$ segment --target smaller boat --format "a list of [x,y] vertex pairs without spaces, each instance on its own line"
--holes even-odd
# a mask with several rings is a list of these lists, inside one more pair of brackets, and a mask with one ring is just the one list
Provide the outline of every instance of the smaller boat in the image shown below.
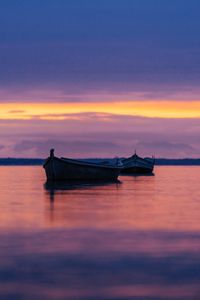
[[47,178],[47,181],[63,181],[61,180],[68,181],[72,180],[75,181],[116,181],[118,177],[121,169],[117,166],[109,165],[94,163],[88,161],[72,159],[68,158],[59,158],[54,156],[54,149],[50,149],[50,155],[45,161],[43,166],[45,170]]
[[154,167],[155,163],[155,158],[142,158],[137,155],[135,151],[135,154],[128,158],[122,158],[121,161],[122,165],[123,165],[121,169],[121,174],[131,174],[135,175],[140,174],[152,174],[153,172]]

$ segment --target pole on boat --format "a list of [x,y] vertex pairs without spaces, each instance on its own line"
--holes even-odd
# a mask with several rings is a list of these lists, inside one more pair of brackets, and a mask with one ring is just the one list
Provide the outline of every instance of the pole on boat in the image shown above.
[[54,164],[54,158],[53,160],[54,156],[54,149],[52,149],[54,148],[50,149],[50,173],[49,177],[50,181],[55,181],[55,177]]
[[54,156],[54,149],[52,149],[54,148],[50,149],[50,158],[53,158]]

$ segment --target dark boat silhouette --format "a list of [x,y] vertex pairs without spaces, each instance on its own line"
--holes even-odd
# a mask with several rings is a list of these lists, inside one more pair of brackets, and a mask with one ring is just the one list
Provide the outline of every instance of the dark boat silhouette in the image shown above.
[[45,161],[43,166],[45,170],[47,178],[47,181],[72,181],[70,180],[87,181],[116,181],[118,177],[121,169],[117,166],[100,164],[96,163],[89,162],[85,160],[80,160],[65,158],[59,158],[54,156],[54,149],[50,149],[50,155]]
[[121,161],[122,165],[120,174],[136,174],[134,175],[141,174],[152,174],[153,172],[155,161],[155,159],[153,158],[143,158],[138,156],[135,151],[135,154],[128,158],[122,158]]

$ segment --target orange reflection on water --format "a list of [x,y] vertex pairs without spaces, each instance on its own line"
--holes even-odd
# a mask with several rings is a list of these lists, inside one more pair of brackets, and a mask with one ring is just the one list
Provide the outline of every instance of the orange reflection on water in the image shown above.
[[0,213],[0,277],[3,283],[0,287],[0,299],[30,299],[55,300],[77,299],[84,300],[89,298],[98,299],[155,299],[178,300],[198,299],[200,274],[200,229],[199,218],[200,206],[199,197],[200,167],[156,167],[155,176],[141,177],[120,177],[122,184],[86,185],[56,185],[52,186],[44,185],[45,179],[44,173],[41,167],[0,167],[1,190]]
[[199,188],[200,176],[200,167],[157,167],[155,171],[155,176],[141,177],[120,177],[121,184],[110,184],[106,185],[69,187],[67,184],[62,188],[44,188],[45,176],[42,167],[0,167],[1,192],[0,215],[0,229],[10,229],[18,227],[32,229],[53,227],[58,228],[105,228],[169,230],[197,231],[200,230],[199,216],[200,214],[200,192]]
[[136,229],[179,230],[190,230],[194,231],[200,229],[199,217],[200,209],[200,192],[198,188],[200,177],[200,168],[196,167],[156,167],[155,176],[141,177],[121,177],[122,184],[116,184],[77,189],[60,189],[50,190],[45,194],[50,197],[46,200],[47,207],[49,203],[51,197],[51,208],[47,217],[51,226],[56,226],[83,227]]
[[0,166],[0,178],[1,186],[0,195],[1,199],[0,206],[0,230],[11,230],[19,228],[22,229],[31,229],[40,228],[43,223],[43,214],[44,204],[41,197],[43,190],[42,182],[44,179],[42,175],[41,168],[36,167],[20,166]]

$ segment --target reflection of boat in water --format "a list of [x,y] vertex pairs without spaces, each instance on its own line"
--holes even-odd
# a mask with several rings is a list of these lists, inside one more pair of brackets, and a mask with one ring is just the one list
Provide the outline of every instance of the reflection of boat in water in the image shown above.
[[113,181],[117,180],[120,170],[117,166],[103,164],[93,163],[88,161],[78,160],[66,158],[59,158],[54,156],[54,149],[50,149],[50,156],[46,160],[43,166],[45,170],[48,181],[55,181],[66,180],[68,181],[73,180],[88,181],[86,180],[95,181]]
[[56,194],[58,194],[58,195],[62,193],[78,190],[78,191],[83,190],[87,190],[94,189],[94,191],[98,189],[99,186],[100,188],[105,187],[111,186],[116,189],[121,182],[118,180],[115,181],[98,181],[91,183],[91,181],[73,181],[69,182],[61,181],[48,181],[44,184],[44,188],[47,192],[49,194],[49,198],[51,206],[51,211],[54,207],[54,203]]
[[139,157],[136,153],[134,155],[128,158],[122,158],[121,161],[122,165],[123,165],[121,169],[121,174],[137,174],[135,175],[142,174],[152,174],[153,172],[155,161],[155,159],[153,158],[143,158]]
[[90,189],[99,187],[112,185],[117,184],[117,185],[122,183],[117,179],[118,180],[112,181],[98,181],[91,183],[91,181],[70,181],[72,182],[58,181],[51,182],[47,181],[44,185],[44,188],[48,191],[52,192],[53,191],[61,191],[86,189]]

